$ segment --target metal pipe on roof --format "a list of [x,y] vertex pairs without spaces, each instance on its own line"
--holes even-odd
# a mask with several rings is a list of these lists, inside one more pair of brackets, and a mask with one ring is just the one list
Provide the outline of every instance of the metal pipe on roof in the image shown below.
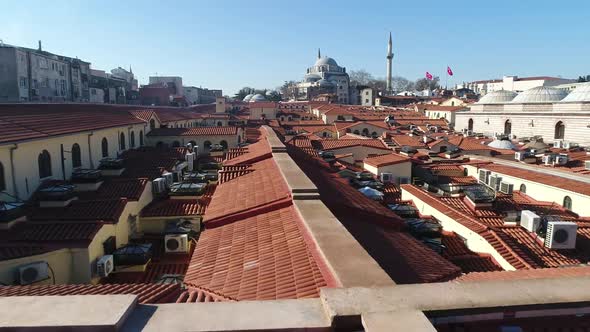
[[18,188],[16,182],[15,170],[14,161],[14,151],[18,148],[18,144],[14,144],[14,145],[10,147],[10,158],[11,170],[12,184],[14,192],[14,196],[18,199],[20,199],[19,194]]
[[89,165],[91,169],[94,169],[94,165],[93,160],[91,142],[91,138],[94,134],[94,132],[93,131],[88,134],[88,141]]

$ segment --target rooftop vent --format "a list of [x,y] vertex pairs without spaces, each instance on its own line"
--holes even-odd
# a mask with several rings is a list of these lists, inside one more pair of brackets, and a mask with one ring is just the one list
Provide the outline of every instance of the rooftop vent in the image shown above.
[[54,185],[49,185],[42,188],[37,191],[37,197],[39,201],[40,207],[44,208],[57,207],[65,207],[69,205],[72,201],[77,199],[74,190],[75,186],[67,184],[58,184]]
[[120,176],[124,172],[124,168],[123,159],[115,158],[104,158],[100,160],[98,168],[103,176]]
[[102,174],[100,170],[86,169],[76,169],[72,174],[71,180],[75,186],[74,190],[79,192],[92,191],[96,191],[100,186],[103,182],[102,178]]
[[208,184],[202,183],[189,183],[184,182],[180,183],[175,183],[170,186],[169,194],[171,198],[184,199],[188,198],[186,196],[197,198],[203,194],[207,185]]
[[147,263],[152,257],[152,244],[149,243],[145,244],[129,244],[116,250],[113,254],[115,266],[124,266],[143,265]]

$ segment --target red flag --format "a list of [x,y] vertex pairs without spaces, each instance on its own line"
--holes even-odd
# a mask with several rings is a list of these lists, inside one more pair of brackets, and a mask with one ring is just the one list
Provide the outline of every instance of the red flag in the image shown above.
[[449,66],[447,66],[447,72],[449,76],[453,76],[453,72]]
[[428,72],[426,72],[426,78],[429,80],[433,80],[433,75]]

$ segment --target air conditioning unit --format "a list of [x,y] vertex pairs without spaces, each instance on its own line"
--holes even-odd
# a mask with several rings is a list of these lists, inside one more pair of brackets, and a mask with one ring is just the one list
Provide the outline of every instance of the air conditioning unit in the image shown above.
[[491,175],[491,171],[487,170],[480,169],[479,172],[479,182],[485,184],[487,184],[490,176]]
[[547,231],[545,239],[545,247],[553,249],[574,249],[576,244],[577,230],[578,225],[574,222],[560,221],[549,221],[547,225]]
[[166,180],[163,178],[157,178],[153,180],[153,193],[156,194],[161,194],[166,192]]
[[542,160],[542,162],[546,165],[552,165],[554,160],[554,156],[552,155],[543,155]]
[[491,187],[494,191],[498,191],[502,179],[503,178],[497,175],[493,175],[489,177],[489,187]]
[[541,223],[541,217],[529,210],[522,210],[521,213],[520,225],[528,231],[531,232],[536,232],[538,229]]
[[184,253],[188,252],[188,234],[169,234],[165,236],[165,251],[168,253]]
[[515,152],[515,160],[522,161],[525,159],[526,153],[521,151],[517,152]]
[[566,143],[562,140],[555,140],[553,144],[554,148],[558,148],[560,149],[564,148],[564,143]]
[[394,181],[394,177],[392,173],[382,173],[381,172],[380,177],[381,182],[386,183],[392,183]]
[[569,159],[570,158],[566,155],[562,155],[560,154],[554,158],[554,163],[558,165],[565,165],[568,163]]
[[192,152],[193,147],[192,142],[191,144],[190,142],[186,144],[186,148],[190,151]]
[[194,152],[190,152],[192,153],[188,153],[185,155],[185,159],[187,162],[189,171],[193,171],[194,169],[194,163],[196,159],[196,153]]
[[514,185],[506,182],[500,182],[499,189],[499,191],[505,194],[511,195],[513,193]]
[[566,149],[574,148],[578,146],[578,145],[579,144],[568,141],[564,141],[563,144],[563,148]]
[[405,184],[409,184],[410,182],[410,178],[408,177],[399,177],[399,183],[400,185]]
[[97,274],[101,277],[107,277],[110,273],[114,271],[114,262],[113,255],[103,255],[97,262]]
[[162,174],[162,178],[164,178],[166,187],[168,188],[173,184],[174,180],[174,174],[169,172],[165,172]]
[[41,281],[49,278],[48,271],[48,263],[44,261],[40,261],[20,266],[17,270],[17,278],[20,285],[26,285]]
[[586,160],[588,161],[585,161],[585,168],[586,170],[590,170],[590,160]]

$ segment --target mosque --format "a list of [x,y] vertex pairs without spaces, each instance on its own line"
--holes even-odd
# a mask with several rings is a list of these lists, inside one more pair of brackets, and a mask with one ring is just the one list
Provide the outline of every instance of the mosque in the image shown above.
[[503,90],[491,92],[484,96],[467,111],[456,112],[455,131],[465,130],[486,135],[503,134],[518,138],[537,136],[542,136],[545,142],[550,143],[558,141],[563,141],[584,146],[590,146],[590,83],[578,84],[569,94],[567,90],[554,87],[541,86],[526,90],[518,94],[512,91]]
[[314,65],[308,68],[305,76],[302,82],[298,83],[297,87],[299,100],[311,100],[316,96],[325,94],[332,95],[337,102],[341,104],[347,104],[351,102],[350,79],[345,67],[340,67],[333,58],[326,56],[322,57],[319,48],[316,61]]

